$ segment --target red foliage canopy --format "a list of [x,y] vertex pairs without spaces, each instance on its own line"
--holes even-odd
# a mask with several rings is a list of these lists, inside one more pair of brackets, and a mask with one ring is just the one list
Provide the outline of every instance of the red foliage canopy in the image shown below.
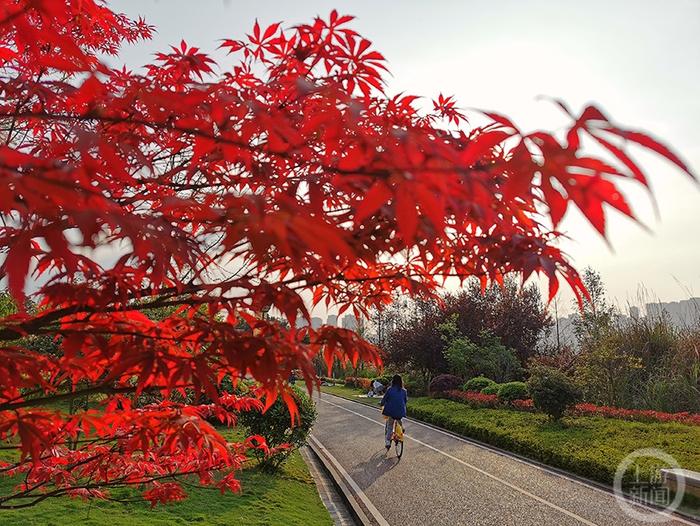
[[[578,296],[586,293],[577,273],[557,247],[556,226],[572,203],[604,234],[604,203],[633,216],[615,183],[631,177],[646,185],[642,169],[624,152],[623,143],[636,143],[690,171],[670,150],[644,133],[618,127],[592,105],[576,116],[560,104],[573,120],[564,138],[543,131],[524,134],[504,116],[486,112],[487,125],[471,129],[453,98],[440,95],[429,112],[417,111],[415,96],[384,94],[385,58],[347,25],[353,18],[336,14],[285,30],[280,24],[255,28],[242,40],[224,40],[222,46],[239,60],[221,74],[212,59],[184,42],[159,55],[142,73],[107,67],[100,58],[118,54],[121,44],[151,37],[152,27],[113,12],[99,0],[13,0],[0,5],[0,238],[4,255],[1,270],[18,305],[23,303],[28,275],[33,274],[39,308],[0,319],[0,437],[21,450],[20,460],[0,468],[5,474],[25,474],[15,494],[0,497],[0,508],[30,505],[51,495],[103,496],[110,485],[145,484],[144,497],[155,503],[183,497],[174,475],[196,473],[203,482],[234,490],[245,447],[261,447],[256,439],[241,445],[229,444],[202,418],[212,412],[230,424],[236,410],[259,401],[218,395],[217,385],[225,375],[256,378],[269,402],[279,394],[291,401],[284,382],[292,369],[301,369],[310,388],[315,380],[311,358],[380,361],[376,350],[351,331],[330,327],[295,329],[297,317],[310,318],[304,298],[360,313],[389,302],[393,292],[431,295],[448,275],[499,281],[508,272],[547,274],[553,295],[562,276]],[[132,396],[156,390],[168,394],[188,387],[208,396],[214,404],[194,407],[173,402],[134,408]],[[103,406],[66,415],[52,402],[97,394]],[[55,337],[61,352],[56,356],[33,352],[25,342],[39,335]],[[610,152],[609,161],[583,153],[581,136],[592,138]],[[271,306],[288,320],[291,329],[257,315]],[[143,309],[177,307],[173,314],[154,322]],[[220,468],[229,472],[221,479],[212,476]]]

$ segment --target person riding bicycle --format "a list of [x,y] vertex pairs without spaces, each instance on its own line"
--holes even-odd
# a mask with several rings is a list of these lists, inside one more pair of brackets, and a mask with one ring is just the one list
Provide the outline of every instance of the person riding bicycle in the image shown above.
[[402,420],[406,415],[407,393],[403,386],[402,377],[398,374],[393,376],[391,384],[384,395],[380,403],[383,408],[382,414],[387,417],[385,427],[385,446],[388,451],[391,446],[391,438],[395,419],[402,426]]

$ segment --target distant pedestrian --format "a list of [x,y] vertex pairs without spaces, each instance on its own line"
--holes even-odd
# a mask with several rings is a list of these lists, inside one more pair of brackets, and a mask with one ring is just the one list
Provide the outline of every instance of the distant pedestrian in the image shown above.
[[380,382],[380,381],[377,377],[373,382],[372,386],[374,395],[380,395],[384,393],[385,388],[384,384]]

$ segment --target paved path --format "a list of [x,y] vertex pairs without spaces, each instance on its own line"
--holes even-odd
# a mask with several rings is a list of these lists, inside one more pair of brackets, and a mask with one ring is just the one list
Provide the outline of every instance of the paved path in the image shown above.
[[[406,423],[406,438],[404,456],[399,462],[392,451],[387,457],[383,447],[383,419],[377,409],[323,393],[317,405],[319,415],[312,434],[344,469],[387,524],[394,525],[438,525],[503,526],[507,525],[528,526],[554,525],[559,526],[622,526],[648,524],[634,520],[623,513],[612,495],[606,492],[466,441],[411,420]],[[694,523],[671,517],[665,524],[681,525]]]

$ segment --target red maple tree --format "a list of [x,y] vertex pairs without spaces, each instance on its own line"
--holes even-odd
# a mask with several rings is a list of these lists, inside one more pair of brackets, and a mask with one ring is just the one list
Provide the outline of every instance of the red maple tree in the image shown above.
[[[361,313],[389,302],[393,292],[432,295],[447,276],[500,282],[506,273],[545,273],[553,296],[562,277],[578,295],[586,293],[577,273],[557,247],[557,225],[573,203],[603,235],[605,230],[604,204],[633,216],[615,182],[630,177],[647,184],[641,167],[625,153],[625,142],[649,148],[690,174],[689,168],[665,146],[643,133],[619,127],[591,105],[578,116],[559,103],[573,121],[564,137],[543,131],[525,134],[501,114],[485,113],[488,124],[471,128],[453,98],[440,95],[430,111],[418,111],[416,96],[384,94],[385,58],[347,24],[353,19],[336,13],[286,30],[279,24],[255,28],[242,40],[225,40],[221,46],[239,58],[234,66],[220,73],[212,59],[184,42],[159,55],[141,72],[109,68],[102,58],[118,55],[121,44],[151,38],[151,26],[115,13],[99,0],[12,0],[0,5],[0,194],[2,274],[17,305],[24,305],[26,282],[32,276],[38,306],[0,319],[0,438],[20,455],[0,466],[2,474],[22,477],[13,494],[0,496],[0,508],[25,507],[55,495],[105,497],[111,486],[138,485],[153,504],[184,497],[176,477],[190,473],[225,490],[237,490],[236,472],[248,447],[266,447],[255,436],[241,444],[229,444],[204,418],[213,416],[230,425],[242,407],[258,407],[280,396],[293,405],[285,380],[293,368],[301,370],[310,389],[314,386],[313,356],[380,362],[376,349],[348,330],[332,327],[295,329],[298,316],[309,320],[308,302]],[[252,377],[261,384],[260,399],[218,394],[223,377]],[[53,337],[61,351],[55,355],[32,351],[26,342],[35,336]],[[99,405],[68,414],[55,403],[92,395]],[[178,403],[169,395],[189,389],[213,401],[203,406]],[[587,155],[579,144],[582,136],[594,139],[611,154],[605,158]],[[134,397],[156,391],[165,401],[137,408]],[[272,307],[289,322],[289,328],[258,314]],[[154,322],[144,310],[171,307],[172,314]]]

